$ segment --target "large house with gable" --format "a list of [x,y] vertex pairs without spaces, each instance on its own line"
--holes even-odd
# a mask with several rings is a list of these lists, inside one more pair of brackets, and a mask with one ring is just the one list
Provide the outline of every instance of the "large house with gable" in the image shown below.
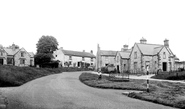
[[101,50],[99,45],[98,43],[97,48],[96,63],[96,69],[107,66],[108,65],[114,65],[115,67],[115,58],[117,51],[107,50]]
[[133,48],[130,54],[130,69],[131,73],[146,72],[146,67],[148,64],[151,73],[152,72],[157,72],[157,70],[161,69],[163,71],[170,71],[175,70],[175,59],[176,57],[171,50],[169,46],[169,40],[165,39],[164,41],[164,45],[156,44],[149,44],[146,39],[142,38],[140,41],[140,43],[135,43]]
[[14,44],[12,44],[12,46],[6,48],[1,46],[0,49],[0,64],[3,65],[8,65],[23,66],[34,66],[34,54],[32,52],[28,52],[23,48],[19,49],[19,47],[18,47]]
[[124,45],[122,49],[120,50],[122,51],[117,51],[115,59],[116,59],[116,68],[118,72],[124,72],[129,71],[130,65],[130,57],[131,49],[128,49],[128,45]]
[[95,66],[95,55],[94,55],[92,50],[89,52],[85,52],[85,50],[81,51],[83,52],[78,51],[66,50],[63,49],[63,47],[59,48],[58,50],[54,51],[53,56],[54,56],[54,60],[58,60],[59,61],[59,65],[65,67],[80,67],[80,68],[82,67]]

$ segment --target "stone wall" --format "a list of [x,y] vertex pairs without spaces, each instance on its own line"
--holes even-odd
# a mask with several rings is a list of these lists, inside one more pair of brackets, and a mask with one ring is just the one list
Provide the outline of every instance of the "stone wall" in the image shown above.
[[[142,56],[140,51],[137,45],[135,44],[132,52],[130,56],[130,69],[131,73],[137,73],[143,69],[141,69],[142,63]],[[135,56],[135,52],[137,52],[137,58],[135,58],[134,54]],[[134,64],[135,63],[137,64]]]
[[[22,48],[19,52],[15,54],[14,59],[14,65],[17,66],[29,66],[30,64],[30,54],[29,56],[28,52],[24,51],[26,50]],[[21,64],[20,62],[21,60],[25,60],[25,64]],[[22,58],[21,56],[21,52],[24,52],[24,56]]]

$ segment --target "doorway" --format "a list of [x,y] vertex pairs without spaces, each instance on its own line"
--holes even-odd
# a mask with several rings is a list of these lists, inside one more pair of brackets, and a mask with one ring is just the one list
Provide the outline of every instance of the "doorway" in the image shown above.
[[117,65],[117,71],[119,74],[119,65]]
[[1,65],[5,64],[3,63],[3,59],[0,59],[0,65]]
[[167,71],[167,62],[163,62],[163,71]]

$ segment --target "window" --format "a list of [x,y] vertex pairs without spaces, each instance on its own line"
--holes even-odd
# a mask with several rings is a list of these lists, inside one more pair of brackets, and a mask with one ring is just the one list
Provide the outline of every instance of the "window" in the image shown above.
[[72,56],[69,56],[69,60],[72,60]]
[[69,65],[72,65],[72,63],[73,62],[69,61]]
[[137,62],[134,62],[134,70],[137,70]]
[[137,59],[137,51],[135,51],[134,54],[134,59]]
[[91,63],[91,67],[93,64],[94,63]]
[[30,64],[32,67],[33,63],[32,65],[33,61],[34,60],[30,60]]
[[21,59],[20,62],[20,64],[25,64],[25,60],[23,59]]
[[167,53],[163,52],[163,59],[166,59],[166,54]]
[[91,62],[93,62],[93,58],[91,58]]
[[57,55],[54,56],[57,57]]
[[145,66],[147,66],[145,67],[150,66],[150,61],[145,61]]
[[85,61],[85,59],[86,58],[82,57],[82,61]]
[[7,58],[7,64],[13,64],[13,59],[11,58]]
[[24,52],[21,52],[21,57],[24,57]]

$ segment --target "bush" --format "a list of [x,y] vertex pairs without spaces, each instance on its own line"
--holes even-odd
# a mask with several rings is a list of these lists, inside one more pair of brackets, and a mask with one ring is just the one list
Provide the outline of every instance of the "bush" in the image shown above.
[[101,72],[104,73],[108,73],[108,68],[106,67],[101,67]]

